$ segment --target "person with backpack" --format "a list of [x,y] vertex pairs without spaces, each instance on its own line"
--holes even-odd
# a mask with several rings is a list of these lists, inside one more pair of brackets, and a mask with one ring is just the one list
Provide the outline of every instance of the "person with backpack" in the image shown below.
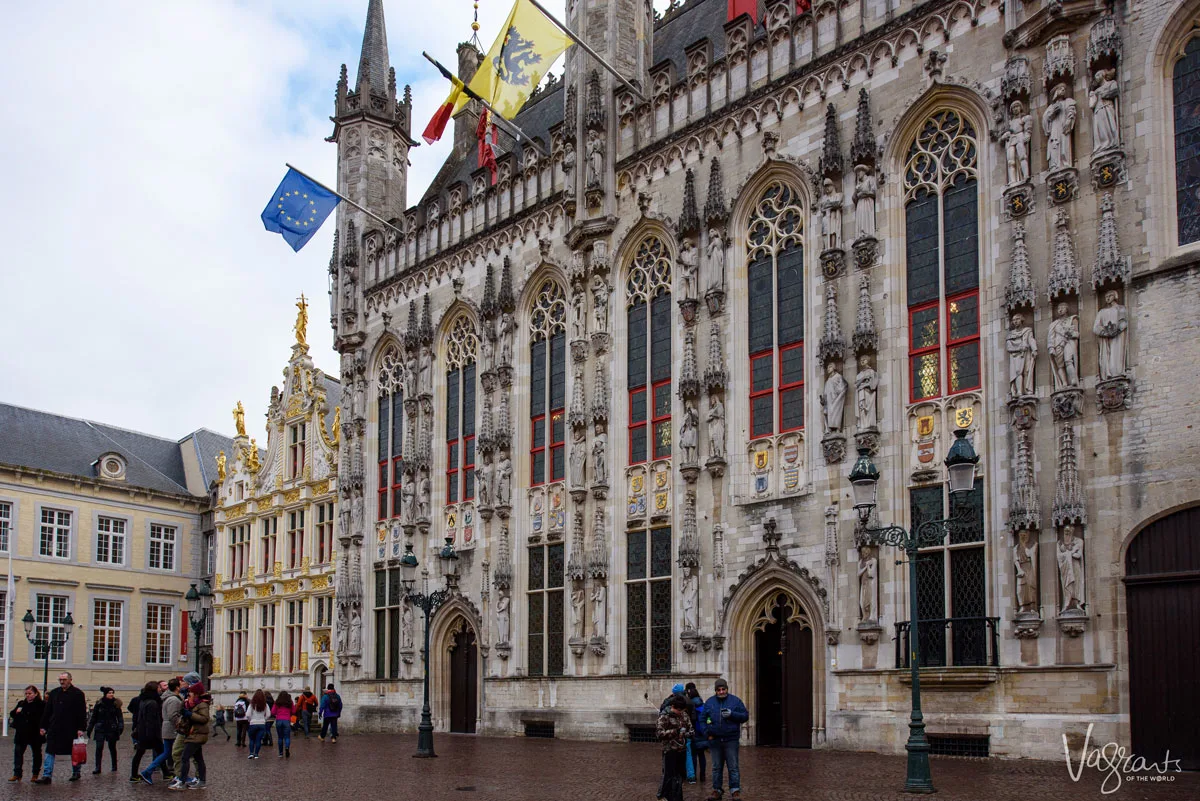
[[246,692],[242,690],[239,694],[235,702],[233,710],[236,738],[235,747],[245,747],[247,743],[248,725],[247,712],[249,704],[249,699]]
[[687,743],[695,733],[688,710],[689,705],[685,695],[677,694],[670,699],[667,711],[660,714],[656,726],[656,737],[662,745],[664,757],[663,762],[664,775],[661,790],[665,801],[683,801],[683,783],[685,772]]
[[13,733],[14,757],[13,774],[9,781],[18,782],[22,780],[24,754],[27,748],[32,749],[32,775],[35,782],[42,768],[44,736],[39,731],[45,704],[36,685],[28,685],[25,689],[23,699],[10,711],[9,716]]
[[302,694],[297,700],[296,706],[304,733],[306,739],[310,736],[312,717],[317,704],[316,696],[312,692],[310,688],[305,688]]
[[341,697],[336,693],[334,684],[329,683],[321,699],[319,709],[322,720],[322,725],[319,740],[323,743],[327,733],[332,732],[331,742],[336,743],[338,735],[338,723],[343,705]]
[[688,682],[685,688],[685,696],[689,701],[689,713],[696,732],[690,744],[692,766],[689,772],[689,784],[697,781],[701,784],[706,783],[707,767],[706,752],[708,747],[707,740],[701,730],[699,719],[704,707],[704,700],[701,696],[694,682]]
[[231,738],[226,728],[227,710],[223,705],[217,704],[215,708],[214,719],[212,730],[212,735],[215,735],[218,729],[225,734],[228,742]]
[[[177,779],[168,786],[168,790],[198,790],[206,787],[206,766],[203,753],[203,746],[209,739],[212,697],[199,681],[189,686],[188,698],[185,702],[181,714],[187,726]],[[189,778],[190,764],[194,760],[197,767],[197,777]]]
[[264,691],[268,712],[267,714],[266,727],[263,737],[262,746],[270,746],[274,744],[273,733],[275,726],[275,718],[273,712],[275,703],[275,699],[270,691]]
[[183,701],[179,693],[180,681],[173,678],[168,681],[166,689],[160,697],[160,738],[163,747],[146,769],[138,773],[140,780],[147,784],[153,785],[153,772],[157,769],[162,768],[164,782],[174,779],[175,771],[173,754],[175,741],[177,737],[177,727],[181,722],[181,716]]
[[131,764],[130,782],[140,782],[140,766],[143,756],[150,751],[156,759],[163,751],[161,703],[158,690],[158,682],[150,681],[145,685],[137,698],[137,711],[132,724],[132,735],[136,745]]
[[100,687],[101,697],[92,709],[87,729],[87,736],[96,740],[96,763],[93,775],[101,773],[104,747],[107,742],[110,755],[112,772],[116,772],[117,768],[116,744],[124,729],[124,716],[120,701],[115,698],[115,690],[110,687]]

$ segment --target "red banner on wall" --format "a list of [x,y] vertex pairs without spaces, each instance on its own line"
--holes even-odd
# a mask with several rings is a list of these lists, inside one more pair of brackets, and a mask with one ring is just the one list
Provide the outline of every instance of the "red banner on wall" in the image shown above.
[[757,12],[758,0],[727,0],[728,4],[728,14],[727,21],[731,21],[744,13],[748,13],[755,22],[757,22]]
[[180,655],[186,657],[188,654],[188,647],[189,619],[187,610],[181,610],[181,618]]

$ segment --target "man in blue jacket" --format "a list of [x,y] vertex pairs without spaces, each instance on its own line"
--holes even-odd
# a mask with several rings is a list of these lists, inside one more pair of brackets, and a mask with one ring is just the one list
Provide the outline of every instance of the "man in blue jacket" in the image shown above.
[[740,801],[739,741],[741,725],[748,721],[749,715],[744,703],[729,692],[728,684],[724,678],[718,678],[714,684],[715,695],[709,698],[700,713],[703,732],[707,738],[712,758],[712,782],[713,790],[709,797],[710,801],[718,801],[723,796],[723,766],[728,766],[731,797],[734,801]]

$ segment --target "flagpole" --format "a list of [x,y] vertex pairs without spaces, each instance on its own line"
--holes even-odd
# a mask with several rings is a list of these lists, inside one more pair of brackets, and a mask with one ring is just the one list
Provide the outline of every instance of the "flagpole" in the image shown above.
[[472,99],[477,101],[492,113],[492,120],[502,127],[519,141],[524,141],[542,156],[549,156],[546,152],[541,149],[533,139],[514,123],[504,117],[487,101],[475,92],[469,89],[466,85],[429,54],[423,50],[422,55],[435,66],[446,75],[450,75],[464,85],[462,91]]
[[290,164],[285,162],[285,166],[325,190],[337,197],[351,206],[399,234],[403,236],[405,232],[393,224],[388,222],[379,216],[360,205],[313,177]]
[[[8,701],[10,686],[10,673],[12,629],[12,612],[15,602],[13,595],[14,584],[13,577],[12,552],[13,545],[11,536],[8,546],[8,571],[4,615],[5,619],[4,666],[4,685],[3,696],[5,706]],[[3,730],[0,736],[8,738],[8,717],[5,713],[3,720]]]
[[644,102],[648,100],[637,87],[624,77],[609,63],[589,46],[576,34],[562,23],[537,0],[527,0],[574,42],[577,44],[637,97]]

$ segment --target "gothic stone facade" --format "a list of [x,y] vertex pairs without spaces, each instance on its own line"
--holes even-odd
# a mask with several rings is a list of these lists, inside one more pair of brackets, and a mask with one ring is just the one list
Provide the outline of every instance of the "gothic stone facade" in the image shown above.
[[[441,582],[436,553],[448,536],[461,556],[456,593],[431,619],[433,711],[438,728],[509,734],[553,722],[557,737],[625,738],[676,681],[726,676],[752,712],[745,741],[898,751],[907,736],[907,568],[865,539],[846,478],[857,447],[868,449],[881,469],[878,521],[902,523],[961,513],[963,522],[922,558],[917,589],[928,721],[933,734],[990,736],[991,754],[1049,758],[1094,723],[1093,741],[1130,741],[1131,688],[1124,576],[1127,547],[1146,523],[1200,499],[1200,438],[1189,425],[1196,394],[1179,382],[1200,360],[1190,316],[1200,298],[1190,151],[1176,149],[1171,106],[1190,100],[1198,4],[955,0],[818,3],[801,15],[791,0],[767,0],[758,21],[726,19],[721,0],[691,0],[658,17],[644,0],[570,1],[566,21],[647,94],[643,101],[572,49],[563,81],[540,91],[516,120],[541,146],[501,148],[497,182],[475,166],[472,109],[456,120],[456,152],[417,205],[405,199],[410,104],[386,69],[382,3],[372,0],[356,84],[340,79],[333,137],[339,152],[339,190],[395,222],[387,229],[343,204],[331,268],[331,317],[348,397],[341,448],[338,623],[353,629],[336,663],[351,720],[364,727],[414,726],[420,706],[421,622],[401,595],[396,564],[411,543],[434,590]],[[941,461],[960,426],[981,456],[975,491],[950,501]],[[459,68],[469,74],[479,56],[462,46]],[[782,696],[781,715],[759,701]]]

